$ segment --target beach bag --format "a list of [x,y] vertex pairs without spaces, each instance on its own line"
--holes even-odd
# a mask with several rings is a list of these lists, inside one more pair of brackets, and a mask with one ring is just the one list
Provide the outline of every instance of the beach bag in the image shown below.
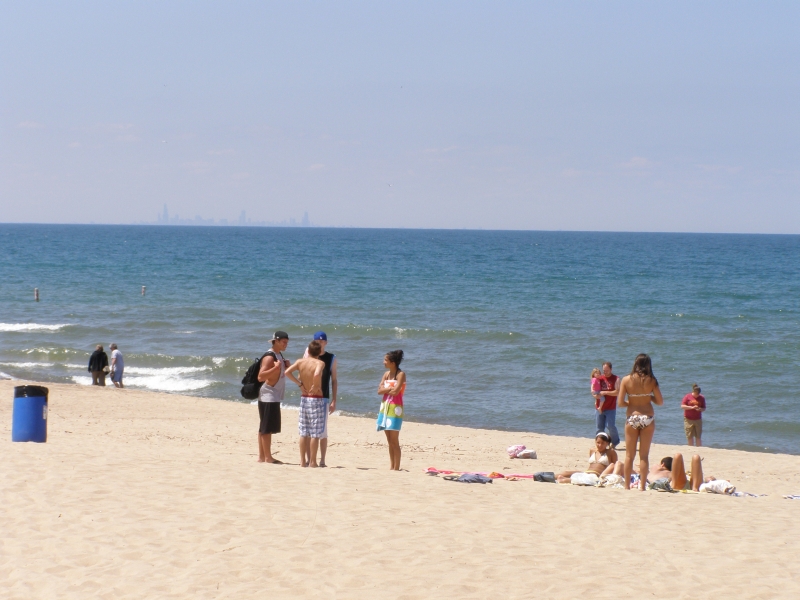
[[277,356],[273,351],[269,351],[254,361],[247,370],[242,380],[243,387],[240,392],[242,397],[249,400],[254,400],[258,398],[263,382],[258,382],[258,374],[260,370],[263,359],[268,355],[277,360]]
[[538,472],[534,474],[533,479],[537,482],[543,482],[556,483],[556,478],[554,472]]
[[513,445],[507,448],[507,452],[510,458],[517,458],[518,454],[526,449],[526,445],[521,445]]

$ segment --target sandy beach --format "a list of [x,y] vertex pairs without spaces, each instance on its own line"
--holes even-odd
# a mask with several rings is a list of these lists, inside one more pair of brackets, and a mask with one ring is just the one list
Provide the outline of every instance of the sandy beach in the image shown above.
[[[0,442],[2,446],[0,578],[7,598],[541,598],[612,597],[694,598],[715,597],[762,598],[799,597],[800,502],[783,499],[782,494],[800,493],[800,457],[702,448],[705,473],[730,480],[738,489],[767,497],[737,498],[707,494],[672,494],[500,480],[488,485],[466,485],[426,475],[425,468],[526,473],[582,468],[591,440],[406,422],[401,435],[404,472],[389,472],[386,444],[370,419],[335,416],[330,422],[329,468],[312,470],[298,467],[296,411],[284,410],[283,433],[274,437],[278,458],[293,464],[269,465],[256,463],[257,407],[218,400],[126,390],[50,384],[49,438],[47,444],[11,443],[12,388],[21,382],[1,381]],[[504,448],[518,442],[538,450],[539,460],[509,460]],[[655,445],[652,460],[689,448]]]

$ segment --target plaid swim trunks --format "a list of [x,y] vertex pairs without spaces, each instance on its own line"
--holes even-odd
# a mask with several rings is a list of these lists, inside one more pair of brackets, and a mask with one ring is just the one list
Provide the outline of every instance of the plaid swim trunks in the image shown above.
[[321,438],[325,432],[326,418],[326,403],[324,398],[320,397],[301,397],[299,416],[299,436],[304,437]]

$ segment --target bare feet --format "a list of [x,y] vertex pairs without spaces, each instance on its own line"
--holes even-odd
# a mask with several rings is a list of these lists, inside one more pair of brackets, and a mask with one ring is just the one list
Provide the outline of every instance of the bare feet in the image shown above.
[[312,468],[318,468],[319,466],[316,462],[312,462],[309,466]]
[[264,462],[272,464],[283,464],[282,462],[274,458],[270,459],[268,459],[265,461]]
[[324,468],[327,467],[327,466],[324,461],[320,461],[319,466],[320,468]]
[[257,461],[258,463],[262,463],[266,462],[265,459],[261,458],[258,458]]

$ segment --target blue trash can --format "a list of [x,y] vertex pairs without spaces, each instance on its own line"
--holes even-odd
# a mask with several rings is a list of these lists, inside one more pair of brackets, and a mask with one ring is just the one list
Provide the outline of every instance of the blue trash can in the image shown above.
[[19,386],[14,388],[14,398],[12,422],[12,442],[35,442],[42,443],[46,442],[47,434],[48,388],[40,386]]

